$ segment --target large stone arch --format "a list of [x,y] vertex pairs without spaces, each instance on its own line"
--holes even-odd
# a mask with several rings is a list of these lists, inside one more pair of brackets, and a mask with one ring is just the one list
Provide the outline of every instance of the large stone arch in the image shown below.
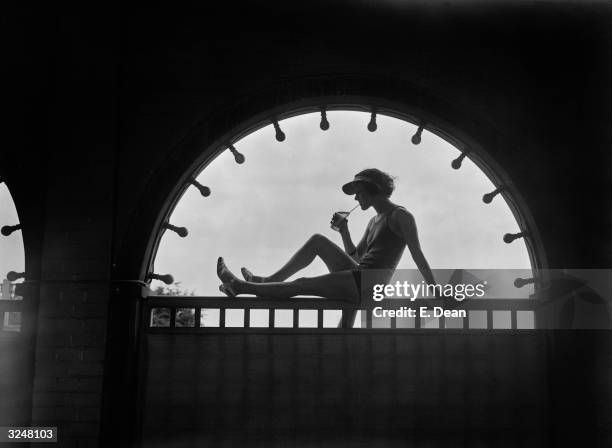
[[116,257],[116,278],[137,278],[145,281],[158,241],[157,234],[162,223],[167,217],[183,192],[190,177],[230,143],[257,129],[270,123],[271,118],[281,119],[315,110],[324,105],[331,109],[367,110],[375,106],[382,113],[415,122],[424,121],[429,130],[438,134],[459,148],[469,148],[471,158],[495,184],[507,186],[509,193],[507,199],[520,227],[530,234],[527,243],[533,268],[546,268],[548,264],[544,242],[539,233],[536,218],[530,210],[537,210],[537,203],[528,196],[521,159],[516,150],[517,144],[512,136],[505,135],[485,118],[469,114],[437,97],[427,90],[393,78],[357,75],[331,75],[327,77],[303,78],[258,91],[246,98],[237,98],[207,117],[202,117],[192,131],[177,147],[173,148],[151,177],[144,194],[146,198],[133,213],[129,230]]

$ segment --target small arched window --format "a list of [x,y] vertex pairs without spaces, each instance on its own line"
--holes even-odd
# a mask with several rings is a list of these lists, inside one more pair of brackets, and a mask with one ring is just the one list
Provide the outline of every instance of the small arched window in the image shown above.
[[0,244],[0,285],[1,291],[0,304],[4,304],[1,317],[3,331],[20,331],[21,325],[21,311],[10,311],[10,301],[22,299],[15,292],[15,284],[22,280],[15,278],[14,274],[22,273],[25,269],[25,258],[24,247],[19,217],[12,197],[6,184],[0,182],[0,225],[1,229]]

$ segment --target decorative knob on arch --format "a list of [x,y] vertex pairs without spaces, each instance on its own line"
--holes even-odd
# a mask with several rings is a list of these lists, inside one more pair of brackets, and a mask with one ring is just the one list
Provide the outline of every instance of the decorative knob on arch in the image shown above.
[[418,126],[416,133],[412,136],[411,141],[414,145],[418,145],[421,143],[422,139],[422,133],[424,129],[424,122],[421,122]]
[[188,229],[185,227],[181,227],[175,226],[169,223],[164,223],[163,226],[164,228],[174,232],[180,236],[182,238],[188,236]]
[[461,166],[463,161],[467,156],[469,154],[469,150],[465,150],[461,152],[461,153],[458,157],[451,162],[451,165],[453,169],[458,170]]
[[238,152],[232,144],[230,144],[229,143],[228,148],[234,156],[235,160],[238,164],[243,164],[245,161],[245,157],[242,153]]
[[495,196],[505,190],[506,189],[502,186],[501,186],[489,193],[483,195],[482,199],[484,203],[488,204],[491,203]]
[[377,114],[375,109],[373,109],[371,113],[371,117],[370,121],[367,126],[367,129],[371,132],[375,132],[377,129],[376,116]]
[[321,108],[321,114],[320,129],[324,131],[328,130],[330,128],[330,124],[327,118],[325,108]]
[[528,279],[520,278],[516,278],[513,283],[516,288],[521,288],[528,284],[532,284],[535,283],[535,278],[526,278]]
[[207,197],[210,196],[211,192],[210,188],[202,185],[198,181],[194,179],[191,179],[187,182],[191,185],[195,186],[200,192],[203,197]]
[[505,243],[509,244],[516,240],[517,239],[526,237],[529,234],[526,232],[522,232],[514,234],[507,233],[504,235],[503,240]]
[[284,133],[281,129],[277,120],[272,120],[272,123],[274,127],[276,134],[275,136],[277,141],[281,142],[285,140],[286,138],[285,134]]
[[147,280],[157,280],[161,281],[166,284],[170,285],[174,283],[174,279],[172,275],[168,274],[164,274],[164,275],[154,273],[150,273],[146,276]]
[[7,236],[11,235],[14,232],[22,229],[22,225],[20,224],[16,224],[18,225],[8,226],[8,225],[2,227],[0,233],[1,231],[2,235]]
[[20,273],[13,271],[11,271],[7,273],[7,277],[6,277],[9,281],[13,282],[19,279],[25,278],[26,277],[26,273],[24,272],[20,272]]

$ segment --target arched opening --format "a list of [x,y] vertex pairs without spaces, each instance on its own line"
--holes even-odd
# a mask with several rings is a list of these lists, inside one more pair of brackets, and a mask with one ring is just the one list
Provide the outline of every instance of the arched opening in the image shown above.
[[16,207],[10,192],[6,184],[0,181],[0,225],[1,229],[0,244],[0,282],[2,303],[6,305],[6,310],[2,309],[2,331],[20,331],[22,316],[21,311],[11,311],[8,304],[16,300],[21,300],[20,296],[15,293],[15,285],[21,282],[25,268],[25,259],[24,244],[21,232],[21,226]]
[[[407,204],[416,217],[423,246],[432,266],[439,269],[502,269],[514,271],[506,274],[531,280],[543,265],[544,256],[529,213],[509,178],[482,146],[459,131],[445,129],[433,119],[385,105],[347,105],[328,103],[276,112],[243,124],[196,160],[167,203],[154,243],[148,269],[153,291],[160,295],[218,296],[214,265],[217,255],[221,254],[264,272],[281,263],[302,239],[313,233],[333,233],[325,224],[334,211],[351,206],[352,200],[341,193],[339,186],[362,168],[376,166],[398,177],[398,189],[393,198],[398,202]],[[535,285],[528,280],[520,290],[508,280],[508,290],[513,298],[528,298]],[[369,218],[367,214],[352,215],[357,236]],[[300,275],[321,275],[323,265],[314,265]],[[399,267],[412,268],[406,254]],[[163,287],[160,278],[174,284]],[[173,275],[172,279],[160,277],[160,273]],[[244,166],[235,165],[247,156]]]
[[11,425],[25,425],[31,415],[31,396],[32,390],[31,377],[33,352],[32,348],[31,327],[29,323],[33,320],[30,314],[25,314],[28,309],[29,299],[24,300],[25,293],[15,287],[23,281],[25,268],[25,260],[24,243],[21,231],[21,222],[12,196],[7,185],[0,180],[0,369],[2,373],[2,399],[0,403],[0,420]]
[[[450,319],[415,319],[404,327],[395,319],[377,327],[372,321],[357,319],[354,326],[344,318],[349,308],[333,302],[298,299],[283,302],[264,299],[212,297],[216,283],[213,261],[220,255],[263,270],[262,259],[277,262],[283,253],[265,253],[268,236],[228,235],[229,241],[206,241],[218,247],[199,246],[197,234],[225,237],[227,221],[246,208],[271,227],[272,237],[286,231],[292,238],[296,228],[277,216],[276,207],[282,218],[303,206],[309,219],[297,217],[302,237],[313,231],[330,232],[327,227],[331,213],[340,208],[349,210],[353,201],[338,188],[358,170],[373,165],[399,177],[395,200],[430,205],[441,200],[458,209],[446,212],[468,230],[491,219],[478,219],[468,209],[463,217],[457,210],[471,206],[486,213],[501,209],[499,228],[477,227],[471,238],[492,238],[501,249],[517,250],[517,257],[499,268],[524,268],[531,275],[546,263],[530,213],[510,179],[477,141],[440,121],[395,105],[363,101],[350,104],[312,99],[311,104],[281,108],[252,117],[208,144],[176,183],[157,219],[142,268],[154,290],[159,284],[152,275],[173,274],[180,287],[203,296],[148,297],[143,306],[144,333],[148,349],[145,360],[147,401],[142,420],[144,440],[154,440],[163,430],[168,403],[185,402],[175,394],[175,386],[197,380],[204,390],[190,395],[201,403],[194,409],[217,409],[204,415],[186,406],[181,418],[208,439],[238,432],[235,426],[259,417],[258,426],[272,433],[297,422],[312,421],[300,437],[324,426],[325,414],[340,418],[337,411],[320,411],[341,401],[350,407],[376,396],[402,396],[403,403],[429,403],[428,393],[412,396],[397,384],[406,379],[424,391],[435,385],[428,366],[445,373],[449,362],[466,373],[461,382],[477,379],[481,385],[489,374],[479,367],[472,369],[470,358],[476,350],[483,353],[491,338],[471,338],[472,334],[456,335],[460,346],[447,351],[456,357],[447,359],[445,331],[419,334],[411,329],[505,329],[534,328],[533,308],[508,310],[492,307],[474,311],[482,320],[466,318],[458,325]],[[461,254],[461,246],[453,247],[452,252],[466,257],[444,262],[444,248],[437,235],[452,233],[451,244],[462,241],[456,230],[442,229],[426,222],[442,221],[433,206],[415,211],[424,250],[437,267],[457,267],[456,263],[470,263],[470,267],[490,267],[485,256],[475,263],[474,254]],[[309,148],[291,147],[290,142],[307,140],[311,134],[330,139],[336,129],[342,138],[356,140],[343,144],[360,154],[370,154],[374,159],[357,158],[340,173],[347,154],[313,142]],[[263,185],[263,180],[274,186],[263,197],[282,190],[286,195],[274,194],[275,204],[264,213],[258,213],[252,185]],[[201,271],[212,283],[192,286],[176,267],[182,260],[195,265],[195,280]],[[522,384],[534,384],[534,394],[544,390],[526,372],[517,370],[503,372]],[[398,153],[418,160],[404,163],[423,167],[413,176],[407,176],[396,159]],[[508,347],[536,353],[537,346],[520,337],[507,339]],[[291,377],[287,402],[278,402],[280,382]],[[370,404],[358,412],[366,421],[373,418],[372,409],[389,410],[386,403],[380,408]],[[330,130],[320,130],[320,105],[325,105]],[[419,190],[431,169],[438,176],[432,187]],[[316,172],[296,160],[297,156],[318,160]],[[376,104],[378,130],[369,132],[372,104]],[[465,192],[465,203],[454,204],[447,191]],[[514,239],[511,245],[502,241],[505,233],[515,235],[525,232],[530,237]],[[314,382],[317,392],[305,398],[300,387]],[[422,122],[426,122],[418,147],[411,142]],[[230,145],[246,157],[245,164],[236,164]],[[351,226],[362,227],[368,216],[354,215]],[[250,216],[240,222],[248,230],[259,228]],[[286,137],[282,142],[275,141],[275,120]],[[238,420],[229,418],[237,403],[244,413]],[[531,325],[521,326],[521,313],[531,313]],[[374,378],[375,366],[388,374],[383,381]],[[324,197],[326,202],[304,203],[311,196]],[[362,139],[372,139],[361,149],[353,148]],[[492,201],[483,202],[483,196],[496,191]],[[460,158],[462,167],[455,171],[451,164]],[[171,256],[171,249],[183,246],[183,252]],[[286,173],[297,181],[287,186]],[[385,135],[396,124],[398,134]],[[206,210],[203,215],[191,214],[190,210]],[[245,384],[240,393],[231,384]],[[406,191],[400,192],[401,182],[406,180]],[[356,431],[350,422],[346,435]],[[198,333],[207,335],[201,339],[189,336]],[[387,150],[390,157],[375,158]],[[407,258],[401,262],[403,268],[412,261]],[[304,419],[302,409],[314,417]],[[243,249],[229,256],[231,248]],[[181,239],[182,227],[189,233]],[[401,148],[390,146],[399,140]],[[214,211],[223,210],[223,219]],[[296,235],[294,245],[301,243]]]

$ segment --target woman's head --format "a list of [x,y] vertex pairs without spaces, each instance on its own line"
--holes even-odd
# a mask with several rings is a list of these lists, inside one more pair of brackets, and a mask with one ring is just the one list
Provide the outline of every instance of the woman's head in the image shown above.
[[[362,189],[372,196],[380,194],[387,198],[390,197],[395,188],[394,179],[392,176],[382,171],[375,168],[369,168],[361,171],[355,175],[354,180],[344,185],[342,188],[345,193],[351,195],[356,194],[358,190]],[[363,187],[358,189],[357,186]]]

